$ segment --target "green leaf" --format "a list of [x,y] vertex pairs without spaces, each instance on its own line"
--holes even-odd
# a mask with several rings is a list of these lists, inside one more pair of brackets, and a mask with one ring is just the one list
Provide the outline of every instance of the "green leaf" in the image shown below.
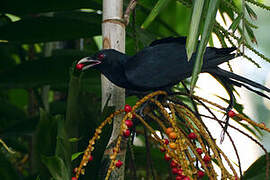
[[102,9],[101,2],[97,0],[75,0],[77,1],[71,0],[38,0],[40,1],[32,0],[23,0],[25,1],[17,0],[2,0],[1,3],[1,8],[0,12],[4,13],[8,13],[17,15],[34,14],[45,12],[62,11],[72,10],[86,8],[94,9],[98,9],[100,10]]
[[238,27],[242,19],[243,15],[244,14],[241,14],[236,17],[238,18],[235,18],[229,28],[230,29],[234,32],[235,32],[235,31]]
[[245,2],[245,6],[248,13],[251,19],[252,18],[253,20],[257,20],[257,15],[250,6],[246,3]]
[[166,8],[166,6],[169,2],[171,0],[159,0],[154,7],[144,22],[141,26],[142,30],[143,29],[147,28],[156,17],[165,6]]
[[70,137],[69,142],[73,143],[77,142],[81,140],[81,138],[71,138]]
[[0,28],[0,40],[6,40],[10,42],[21,43],[32,43],[54,41],[67,40],[90,37],[101,34],[101,25],[100,27],[101,19],[101,15],[95,13],[79,12],[74,12],[70,13],[63,13],[57,14],[52,17],[42,16],[29,18],[10,23],[1,27]]
[[76,159],[82,154],[85,152],[78,152],[73,154],[72,155],[72,161]]
[[247,24],[245,24],[245,28],[248,35],[252,43],[258,44],[257,43],[257,41],[253,31]]
[[[266,155],[264,155],[262,156],[253,163],[245,172],[243,176],[243,180],[259,180],[266,179]],[[268,157],[270,154],[270,153],[268,153]],[[270,175],[269,173],[268,178]]]
[[209,2],[209,7],[208,5],[207,13],[204,25],[203,24],[203,29],[201,37],[201,41],[200,41],[196,57],[195,63],[192,74],[191,83],[191,92],[193,92],[193,90],[198,79],[198,76],[201,71],[202,66],[203,62],[203,56],[212,31],[213,25],[214,24],[217,11],[217,10],[219,6],[220,0],[214,0]]
[[196,0],[193,5],[193,8],[191,21],[189,29],[189,31],[187,39],[186,48],[188,60],[189,61],[192,55],[196,50],[196,46],[198,41],[199,32],[199,28],[201,21],[202,16],[202,12],[205,0]]
[[63,160],[57,156],[45,157],[47,156],[42,156],[42,161],[46,166],[49,170],[50,173],[55,180],[70,180],[69,174],[70,174]]

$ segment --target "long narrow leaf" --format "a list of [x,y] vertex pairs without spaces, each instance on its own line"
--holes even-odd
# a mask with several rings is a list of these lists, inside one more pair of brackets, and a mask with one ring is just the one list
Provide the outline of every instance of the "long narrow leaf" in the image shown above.
[[142,29],[147,28],[156,17],[160,12],[161,10],[162,9],[167,5],[170,0],[159,0],[156,4],[154,8],[152,10],[149,15],[141,26]]
[[57,14],[53,17],[48,17],[42,16],[38,17],[34,17],[20,20],[0,27],[0,40],[6,40],[10,42],[23,43],[32,43],[53,41],[68,40],[82,38],[90,37],[101,34],[100,22],[101,20],[101,15],[94,13],[76,12],[72,12],[74,13]]
[[202,17],[202,12],[205,0],[196,0],[194,3],[193,9],[191,22],[190,24],[189,31],[187,39],[186,48],[188,60],[189,61],[193,53],[195,52],[197,43],[198,41],[199,31],[199,27]]
[[249,15],[253,20],[257,20],[257,15],[249,5],[245,3],[245,6],[247,11]]
[[57,11],[64,11],[77,9],[86,8],[96,9],[100,10],[102,7],[100,1],[96,0],[75,0],[77,1],[71,0],[38,0],[40,1],[32,0],[1,0],[1,7],[0,12],[4,13],[8,13],[18,15],[32,14],[48,12]]
[[234,32],[235,32],[235,31],[238,27],[240,23],[243,16],[243,14],[239,14],[241,15],[238,15],[238,17],[234,19],[232,23],[229,28],[230,29]]
[[198,76],[201,71],[202,66],[203,62],[203,55],[205,51],[206,47],[210,37],[215,19],[218,7],[219,7],[220,0],[214,0],[210,2],[209,3],[205,23],[203,27],[203,30],[200,43],[198,49],[195,62],[194,68],[192,73],[191,86],[191,92],[193,92],[193,90],[198,79]]

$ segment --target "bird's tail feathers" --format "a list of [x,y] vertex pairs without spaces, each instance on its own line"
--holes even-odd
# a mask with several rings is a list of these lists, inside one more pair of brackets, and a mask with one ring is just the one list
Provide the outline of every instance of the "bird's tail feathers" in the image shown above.
[[[236,47],[226,48],[216,48],[208,47],[204,56],[204,59],[207,59],[207,61],[204,61],[203,68],[203,69],[211,67],[216,67],[218,65],[228,61],[237,57],[241,54],[231,53],[236,50]],[[207,51],[209,51],[208,55],[207,52]],[[214,55],[213,53],[214,50]]]
[[270,89],[258,83],[253,81],[246,78],[233,73],[219,68],[214,68],[210,69],[207,69],[207,72],[215,74],[229,78],[229,79],[233,85],[240,86],[238,87],[242,86],[253,92],[254,92],[259,95],[268,99],[270,99],[270,97],[266,95],[261,92],[250,87],[251,86],[255,88],[257,88],[265,91],[270,92]]

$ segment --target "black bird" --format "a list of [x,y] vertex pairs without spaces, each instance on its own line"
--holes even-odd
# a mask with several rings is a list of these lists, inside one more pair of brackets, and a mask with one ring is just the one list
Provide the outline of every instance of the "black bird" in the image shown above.
[[[158,90],[167,90],[182,80],[191,76],[195,61],[196,53],[194,53],[190,61],[187,61],[186,48],[185,50],[186,42],[186,37],[172,38],[170,37],[152,42],[148,47],[146,47],[133,56],[129,56],[127,55],[112,49],[107,49],[97,52],[94,56],[81,59],[77,64],[77,68],[84,70],[91,68],[97,69],[109,79],[110,81],[119,86],[128,89],[143,92]],[[237,49],[235,47],[227,48],[219,48],[207,47],[204,56],[202,72],[207,72],[220,79],[225,84],[231,84],[239,86],[243,86],[252,91],[262,96],[269,98],[269,97],[251,88],[251,86],[270,92],[270,89],[246,78],[225,70],[221,69],[217,66],[222,63],[235,58],[235,54],[231,52]]]
[[[181,81],[191,76],[196,56],[195,52],[188,62],[185,48],[186,44],[186,37],[172,38],[170,37],[152,42],[148,47],[146,47],[133,56],[129,56],[127,55],[112,49],[107,49],[97,52],[94,56],[81,59],[77,64],[77,69],[84,70],[91,68],[97,69],[109,79],[110,81],[119,86],[132,91],[145,93],[146,92],[158,90],[164,90],[169,91],[173,85],[177,84]],[[208,72],[221,82],[227,91],[230,97],[228,108],[226,109],[227,113],[226,121],[221,137],[221,142],[223,141],[226,130],[228,126],[228,122],[229,118],[228,113],[232,108],[235,100],[232,85],[243,86],[263,97],[270,99],[268,96],[259,91],[252,88],[253,87],[270,92],[270,89],[246,78],[222,69],[217,66],[224,62],[226,62],[236,57],[236,55],[232,52],[237,49],[235,47],[227,48],[219,48],[207,47],[203,59],[202,72]]]

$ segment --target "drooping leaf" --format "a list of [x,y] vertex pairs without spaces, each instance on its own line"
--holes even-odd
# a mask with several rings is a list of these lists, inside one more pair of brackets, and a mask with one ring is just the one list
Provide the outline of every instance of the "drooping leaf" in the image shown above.
[[1,27],[0,28],[0,40],[6,40],[10,42],[21,43],[32,43],[53,41],[68,40],[91,37],[97,35],[101,34],[101,28],[100,24],[101,20],[101,15],[95,13],[79,12],[74,12],[70,13],[58,14],[52,17],[42,16],[29,18],[10,23]]
[[198,41],[198,37],[200,32],[199,31],[199,27],[202,20],[201,21],[202,16],[202,12],[204,4],[204,0],[196,0],[193,4],[192,18],[191,19],[188,36],[187,39],[186,48],[188,60],[189,61],[192,55],[196,50],[196,46]]
[[40,1],[32,0],[26,0],[22,1],[18,0],[2,0],[1,3],[1,8],[0,12],[4,13],[8,13],[18,15],[35,14],[47,12],[59,11],[63,11],[79,9],[86,8],[101,10],[102,6],[101,5],[101,1],[97,0],[75,0],[77,1],[69,0],[56,0],[58,1],[52,0],[38,0]]
[[220,0],[214,0],[209,2],[209,5],[207,9],[207,13],[204,25],[203,26],[203,30],[201,36],[201,40],[198,47],[196,58],[192,74],[191,83],[191,92],[192,92],[198,79],[198,76],[201,71],[202,66],[203,62],[203,56],[208,42],[210,37],[215,20],[216,15],[218,7],[219,7]]

